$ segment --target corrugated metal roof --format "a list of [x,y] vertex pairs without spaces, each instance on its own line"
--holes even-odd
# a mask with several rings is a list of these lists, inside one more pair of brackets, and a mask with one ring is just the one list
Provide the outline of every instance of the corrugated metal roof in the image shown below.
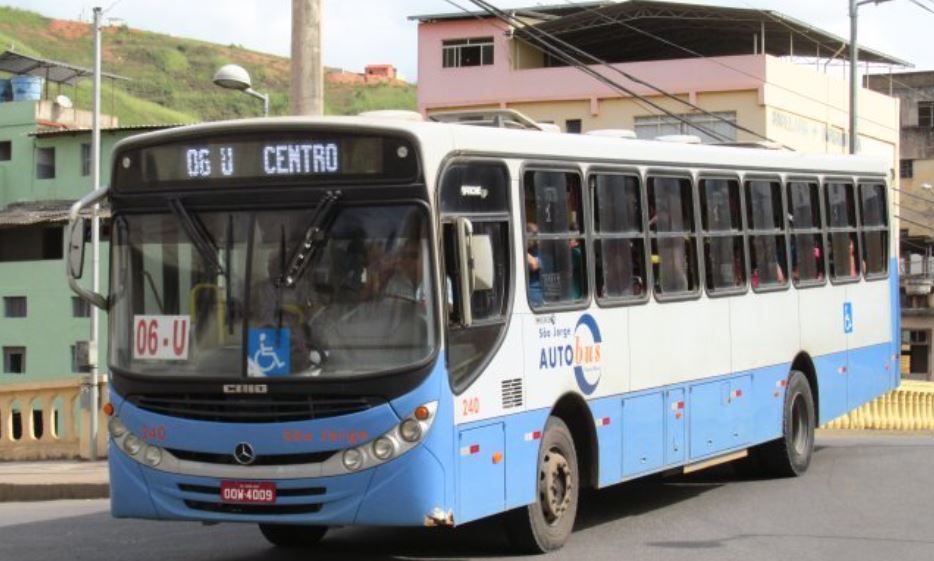
[[[93,69],[86,68],[48,59],[30,56],[8,50],[0,54],[0,72],[5,72],[17,75],[27,74],[42,77],[51,82],[73,85],[80,78],[93,76]],[[129,80],[129,78],[102,71],[101,76],[116,80]]]
[[[534,29],[551,34],[595,56],[612,63],[687,58],[693,56],[687,50],[706,56],[725,56],[752,53],[755,44],[761,44],[764,32],[765,52],[777,56],[797,56],[821,58],[848,58],[849,42],[845,39],[775,11],[682,3],[663,0],[627,0],[596,7],[590,7],[573,14],[534,25]],[[911,63],[860,45],[859,61],[910,67]]]
[[[521,8],[503,9],[508,12],[520,15],[558,17],[590,8],[605,6],[614,3],[608,0],[603,1],[581,2],[532,6]],[[462,11],[460,12],[452,12],[409,16],[407,20],[426,22],[431,21],[473,19],[479,16],[487,17],[487,13],[483,11]]]
[[[191,125],[197,123],[172,123],[170,124],[149,124],[133,125],[105,128],[101,129],[101,133],[110,132],[133,131],[152,131]],[[88,134],[92,132],[92,128],[71,128],[67,129],[45,129],[30,133],[28,135],[40,138],[46,138],[64,136],[74,136],[84,134]]]
[[[44,201],[36,201],[13,203],[0,211],[0,227],[17,227],[51,223],[63,223],[68,221],[70,208],[75,201],[65,200],[48,200]],[[102,207],[99,216],[103,218],[110,218],[110,208]],[[87,209],[82,215],[91,217],[91,209]]]

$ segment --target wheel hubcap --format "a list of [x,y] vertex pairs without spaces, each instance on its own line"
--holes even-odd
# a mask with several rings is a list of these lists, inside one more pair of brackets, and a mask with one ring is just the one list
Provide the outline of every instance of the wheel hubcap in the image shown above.
[[567,459],[558,450],[551,450],[544,455],[539,478],[539,488],[540,502],[546,519],[549,524],[553,524],[563,516],[570,506],[573,487],[573,474]]
[[792,443],[795,451],[799,456],[807,453],[809,438],[809,432],[807,408],[802,397],[798,394],[794,399],[792,407]]

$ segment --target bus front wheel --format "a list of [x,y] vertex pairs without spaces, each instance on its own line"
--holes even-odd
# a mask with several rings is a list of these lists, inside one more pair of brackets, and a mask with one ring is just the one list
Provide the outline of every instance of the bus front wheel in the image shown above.
[[780,477],[792,477],[801,475],[808,469],[813,451],[816,420],[813,392],[807,379],[802,372],[792,371],[789,377],[784,403],[783,420],[783,433],[781,438],[763,445],[759,451],[759,459],[769,473]]
[[320,542],[328,530],[328,527],[324,526],[281,525],[273,524],[259,524],[260,531],[267,540],[272,544],[278,547],[287,548],[300,548],[312,546]]
[[507,513],[506,518],[507,531],[511,542],[520,550],[527,553],[543,553],[561,548],[570,536],[576,517],[581,479],[579,472],[576,451],[571,433],[566,424],[559,417],[548,417],[539,452],[536,487],[536,501],[529,505]]

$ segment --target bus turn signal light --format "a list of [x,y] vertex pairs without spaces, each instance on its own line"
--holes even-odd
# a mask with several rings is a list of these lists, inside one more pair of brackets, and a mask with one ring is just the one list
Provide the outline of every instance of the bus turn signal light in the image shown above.
[[104,414],[109,417],[114,415],[114,406],[109,402],[104,405],[102,409]]
[[428,419],[430,415],[430,409],[426,406],[422,405],[422,406],[417,407],[414,413],[415,418],[420,421],[424,421]]

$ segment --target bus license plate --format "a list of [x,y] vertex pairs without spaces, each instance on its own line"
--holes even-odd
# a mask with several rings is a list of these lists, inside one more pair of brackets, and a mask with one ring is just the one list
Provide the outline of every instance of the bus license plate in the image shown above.
[[273,504],[276,500],[276,485],[273,483],[262,483],[232,482],[226,481],[221,483],[220,492],[220,498],[223,503],[244,504]]

